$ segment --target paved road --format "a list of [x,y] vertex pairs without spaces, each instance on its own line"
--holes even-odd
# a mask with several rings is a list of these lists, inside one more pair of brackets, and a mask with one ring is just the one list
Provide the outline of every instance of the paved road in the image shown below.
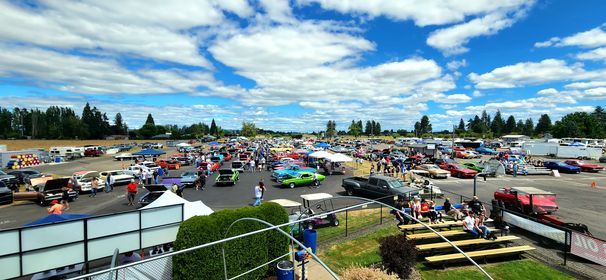
[[[567,221],[586,223],[593,234],[599,238],[606,239],[606,223],[603,223],[603,204],[606,199],[606,172],[601,173],[564,174],[559,178],[548,176],[519,176],[515,178],[508,176],[500,178],[489,178],[485,183],[482,179],[477,181],[477,192],[481,200],[489,202],[497,189],[506,186],[530,186],[557,193],[560,210],[556,213]],[[342,175],[328,176],[319,189],[312,189],[305,187],[301,187],[293,189],[276,187],[270,179],[270,172],[265,171],[254,173],[248,172],[241,174],[241,179],[236,186],[222,187],[213,186],[216,174],[208,179],[207,189],[203,191],[192,189],[185,190],[184,197],[191,201],[200,200],[215,210],[238,207],[253,204],[253,187],[261,178],[268,184],[268,189],[265,200],[284,198],[300,201],[299,195],[314,192],[326,192],[335,195],[344,195],[341,183]],[[93,198],[83,195],[71,205],[70,213],[101,214],[131,210],[135,208],[127,206],[123,187],[117,187],[113,193],[100,193],[97,197]],[[0,207],[0,228],[8,228],[17,227],[45,216],[46,209],[31,203],[23,203],[15,205]],[[98,170],[119,169],[123,163],[114,161],[109,158],[98,158],[94,159],[83,159],[58,165],[40,166],[39,171],[62,175],[68,175],[76,171],[85,170]],[[445,180],[434,180],[436,185],[445,190],[469,196],[473,195],[473,180],[450,178]],[[598,186],[603,188],[591,188],[591,182],[595,181]],[[191,167],[178,171],[171,171],[173,175],[192,168]],[[139,195],[143,195],[146,191],[142,190]]]

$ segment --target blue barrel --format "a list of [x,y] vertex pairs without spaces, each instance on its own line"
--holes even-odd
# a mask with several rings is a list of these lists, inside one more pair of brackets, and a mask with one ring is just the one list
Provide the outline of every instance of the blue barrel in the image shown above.
[[311,248],[312,251],[315,255],[316,251],[317,234],[316,230],[314,230],[306,229],[303,234],[304,240],[304,244],[306,248]]
[[61,161],[61,157],[57,156],[55,158],[55,162],[58,163],[62,162]]
[[278,262],[277,266],[278,270],[277,271],[277,279],[280,280],[294,280],[294,266],[292,262],[287,260],[283,260],[283,261]]

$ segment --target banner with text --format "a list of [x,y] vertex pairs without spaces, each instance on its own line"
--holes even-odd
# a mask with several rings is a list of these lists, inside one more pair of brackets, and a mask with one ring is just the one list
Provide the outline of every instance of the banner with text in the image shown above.
[[595,238],[579,233],[573,231],[571,237],[571,254],[587,259],[603,266],[606,266],[606,241]]

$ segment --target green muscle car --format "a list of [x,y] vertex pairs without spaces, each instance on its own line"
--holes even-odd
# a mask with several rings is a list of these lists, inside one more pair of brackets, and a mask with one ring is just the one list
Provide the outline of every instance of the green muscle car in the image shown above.
[[485,168],[484,167],[477,163],[473,162],[468,162],[463,165],[472,170],[474,170],[478,172],[483,172],[481,171]]
[[300,172],[297,174],[291,174],[287,175],[282,178],[280,178],[278,182],[283,186],[287,186],[293,188],[296,186],[302,186],[317,185],[326,178],[325,176],[320,174],[316,174],[318,182],[314,182],[314,173],[310,172]]
[[219,171],[219,175],[216,179],[215,184],[218,185],[235,185],[236,183],[239,179],[239,173],[237,170],[229,169],[221,169],[217,171]]

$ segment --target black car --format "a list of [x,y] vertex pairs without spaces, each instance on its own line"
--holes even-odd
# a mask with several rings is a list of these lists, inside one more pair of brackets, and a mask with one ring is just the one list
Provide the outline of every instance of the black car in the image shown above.
[[148,191],[148,193],[142,196],[139,200],[139,202],[142,207],[148,205],[154,201],[167,191],[168,189],[166,186],[162,185],[145,185],[145,187]]
[[36,170],[27,168],[28,169],[23,169],[11,170],[7,172],[10,175],[12,175],[16,177],[19,183],[19,184],[23,184],[28,183],[28,179],[33,178],[38,178],[43,176],[43,174]]
[[603,156],[599,158],[599,162],[602,163],[606,163],[606,156]]
[[17,191],[19,188],[19,181],[14,175],[10,175],[2,171],[0,171],[0,182],[3,182],[5,185],[7,187],[13,191]]
[[4,182],[0,181],[0,204],[11,204],[13,201],[13,194],[12,190],[8,188],[6,184]]

